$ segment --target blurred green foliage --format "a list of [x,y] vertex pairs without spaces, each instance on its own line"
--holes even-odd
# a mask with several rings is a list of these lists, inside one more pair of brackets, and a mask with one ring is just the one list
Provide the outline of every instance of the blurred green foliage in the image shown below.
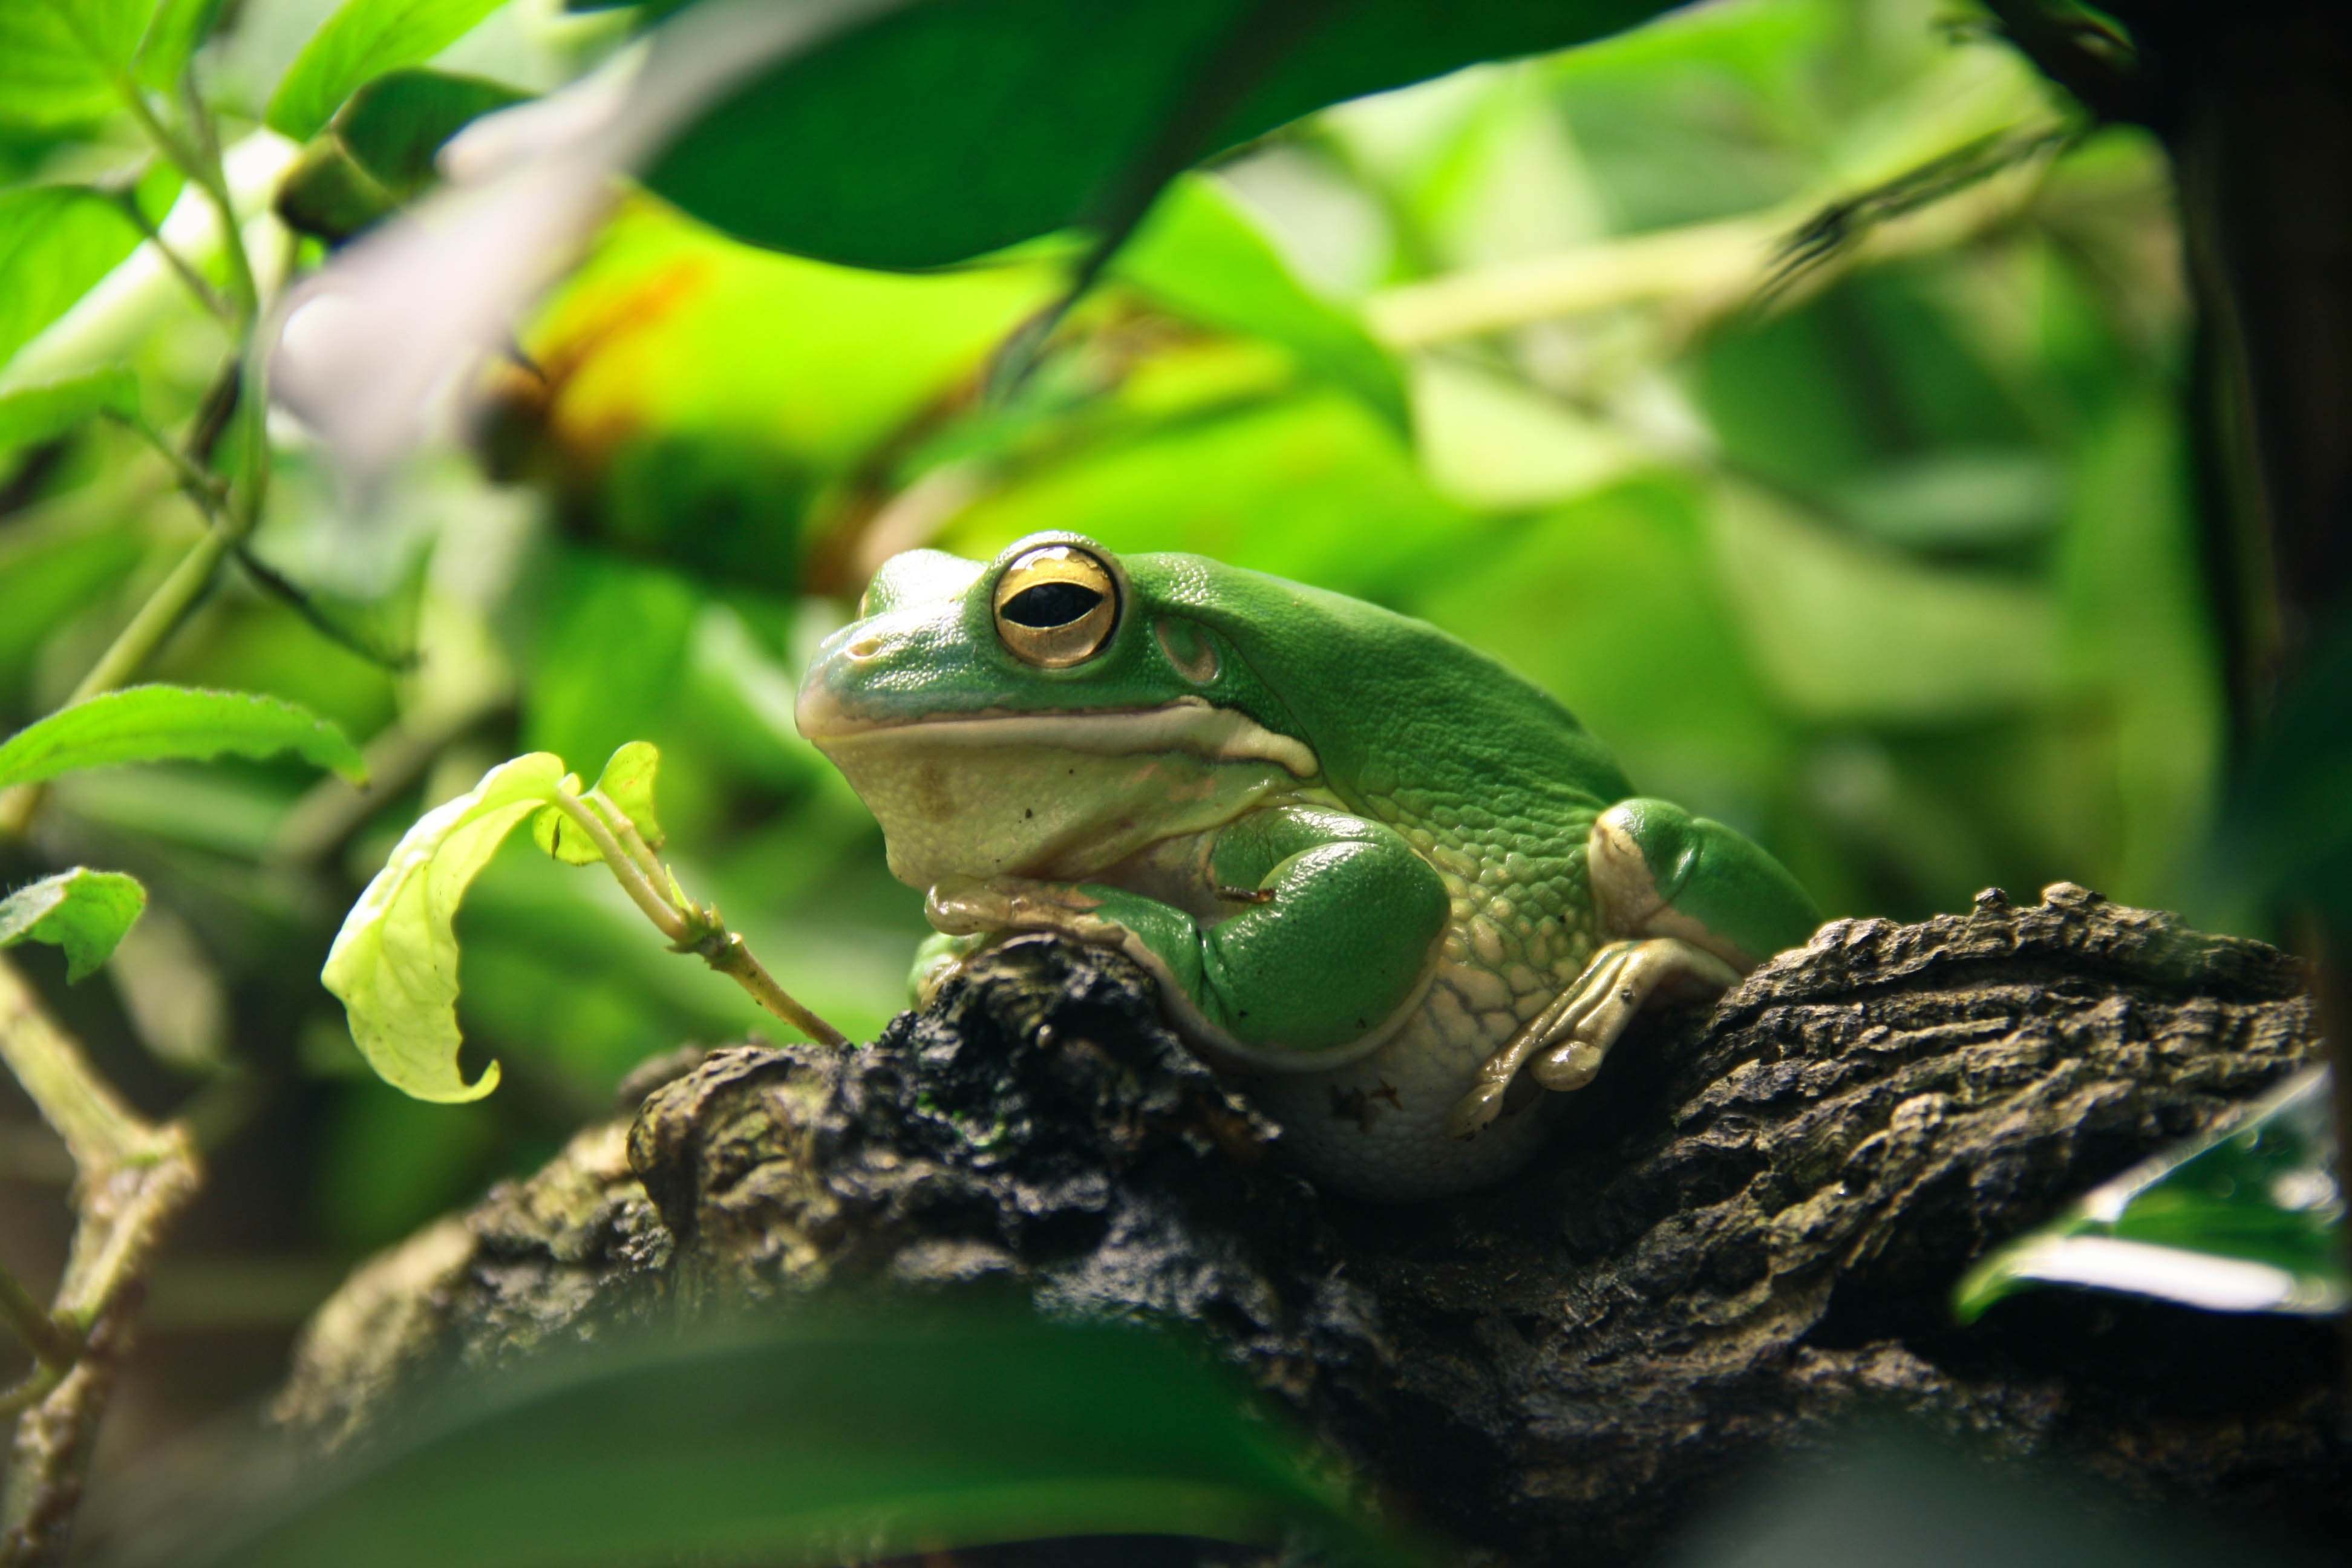
[[[888,878],[871,819],[791,724],[799,665],[890,552],[927,543],[982,555],[1034,529],[1079,528],[1118,550],[1188,549],[1370,598],[1442,624],[1561,696],[1648,790],[1756,835],[1835,913],[1910,917],[2060,879],[2208,917],[2189,872],[2214,795],[2222,725],[2191,548],[2177,405],[2184,318],[2163,167],[2151,142],[2116,131],[2019,161],[1790,275],[1775,246],[1813,214],[1971,146],[2060,124],[2061,110],[2024,64],[1926,0],[1729,0],[1570,53],[1480,68],[1314,115],[1180,181],[1015,383],[999,347],[1058,298],[1079,242],[1055,237],[933,273],[860,271],[740,245],[647,195],[624,202],[524,328],[471,445],[422,460],[362,508],[290,424],[253,556],[309,595],[308,619],[246,574],[205,600],[164,649],[155,679],[280,695],[366,739],[370,794],[278,762],[64,780],[28,840],[0,850],[11,883],[80,861],[133,871],[192,938],[168,965],[131,943],[112,962],[123,1005],[80,1017],[100,1054],[161,1103],[185,1094],[153,995],[226,997],[233,1114],[300,1215],[267,1245],[349,1251],[390,1240],[600,1110],[628,1067],[686,1038],[718,1042],[771,1024],[733,986],[662,952],[613,887],[513,846],[487,870],[462,916],[467,1076],[503,1059],[510,1092],[465,1110],[415,1107],[365,1075],[317,971],[342,910],[407,823],[525,749],[593,760],[634,739],[660,745],[668,854],[798,997],[857,1036],[898,1007],[921,900]],[[103,424],[0,455],[0,731],[51,710],[199,531],[171,472],[128,430]],[[1,135],[0,352],[54,345],[76,299],[130,256],[140,232],[124,207],[68,185],[139,165],[127,126],[67,99]],[[240,147],[299,68],[311,170],[341,157],[395,199],[421,177],[420,143],[369,127],[367,100],[304,47],[330,7],[317,0],[249,0],[196,61]],[[406,43],[378,58],[536,93],[607,55],[626,22],[517,0],[436,55]],[[175,429],[196,411],[226,334],[190,294],[165,290],[122,342],[150,419]],[[169,210],[177,185],[148,170],[124,187],[148,222]],[[259,217],[260,254],[318,258]]]

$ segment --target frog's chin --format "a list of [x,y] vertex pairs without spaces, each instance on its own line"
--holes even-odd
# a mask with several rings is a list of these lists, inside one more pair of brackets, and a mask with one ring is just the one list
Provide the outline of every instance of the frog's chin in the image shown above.
[[1319,770],[1313,751],[1232,710],[1187,702],[1152,710],[1042,714],[974,715],[898,724],[811,723],[804,710],[803,731],[838,767],[883,826],[892,873],[913,887],[926,888],[950,877],[1018,876],[1064,881],[1087,879],[1158,840],[1217,826],[1274,796],[1292,793]]

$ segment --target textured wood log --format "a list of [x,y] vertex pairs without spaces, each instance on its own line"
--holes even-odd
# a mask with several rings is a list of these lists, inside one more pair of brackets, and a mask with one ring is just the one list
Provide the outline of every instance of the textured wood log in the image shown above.
[[2326,1326],[2053,1291],[2017,1297],[1967,1331],[1950,1322],[1948,1292],[1969,1261],[2147,1153],[2201,1129],[2288,1071],[2312,1047],[2311,1009],[2292,959],[2060,885],[2029,908],[1988,892],[1971,913],[1908,926],[1845,921],[1763,968],[1707,1014],[1658,1021],[1624,1043],[1533,1168],[1496,1191],[1425,1205],[1374,1205],[1323,1196],[1282,1164],[1279,1132],[1186,1053],[1159,1020],[1142,974],[1117,957],[1036,938],[1012,942],[862,1052],[743,1047],[716,1051],[646,1095],[637,1117],[586,1131],[551,1167],[371,1265],[319,1317],[278,1408],[289,1424],[331,1437],[356,1428],[417,1369],[450,1360],[487,1364],[624,1321],[849,1288],[945,1290],[1010,1279],[1051,1309],[1155,1316],[1205,1336],[1355,1463],[1390,1507],[1505,1561],[1623,1562],[1649,1554],[1692,1506],[1767,1451],[1818,1444],[1856,1415],[1892,1409],[2015,1457],[2066,1456],[2144,1495],[2249,1510],[2315,1533],[2352,1527],[2352,1475],[2336,1407],[2341,1347]]

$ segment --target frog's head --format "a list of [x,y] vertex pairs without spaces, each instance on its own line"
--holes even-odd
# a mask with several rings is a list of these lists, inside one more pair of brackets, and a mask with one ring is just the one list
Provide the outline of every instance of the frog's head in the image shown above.
[[1072,880],[1101,870],[1156,839],[1216,826],[1266,797],[1316,778],[1321,764],[1288,711],[1215,624],[1217,608],[1273,582],[1191,555],[1139,556],[1127,563],[1083,535],[1047,532],[1022,540],[985,564],[928,550],[898,555],[877,574],[856,621],[824,644],[801,689],[796,716],[801,731],[838,765],[883,825],[894,875],[921,888],[950,876],[1018,875]]

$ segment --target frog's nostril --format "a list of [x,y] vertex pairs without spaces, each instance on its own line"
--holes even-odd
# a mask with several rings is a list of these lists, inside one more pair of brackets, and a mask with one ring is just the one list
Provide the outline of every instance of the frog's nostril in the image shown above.
[[849,658],[861,660],[873,658],[883,650],[887,640],[881,636],[869,634],[848,644],[844,651]]

